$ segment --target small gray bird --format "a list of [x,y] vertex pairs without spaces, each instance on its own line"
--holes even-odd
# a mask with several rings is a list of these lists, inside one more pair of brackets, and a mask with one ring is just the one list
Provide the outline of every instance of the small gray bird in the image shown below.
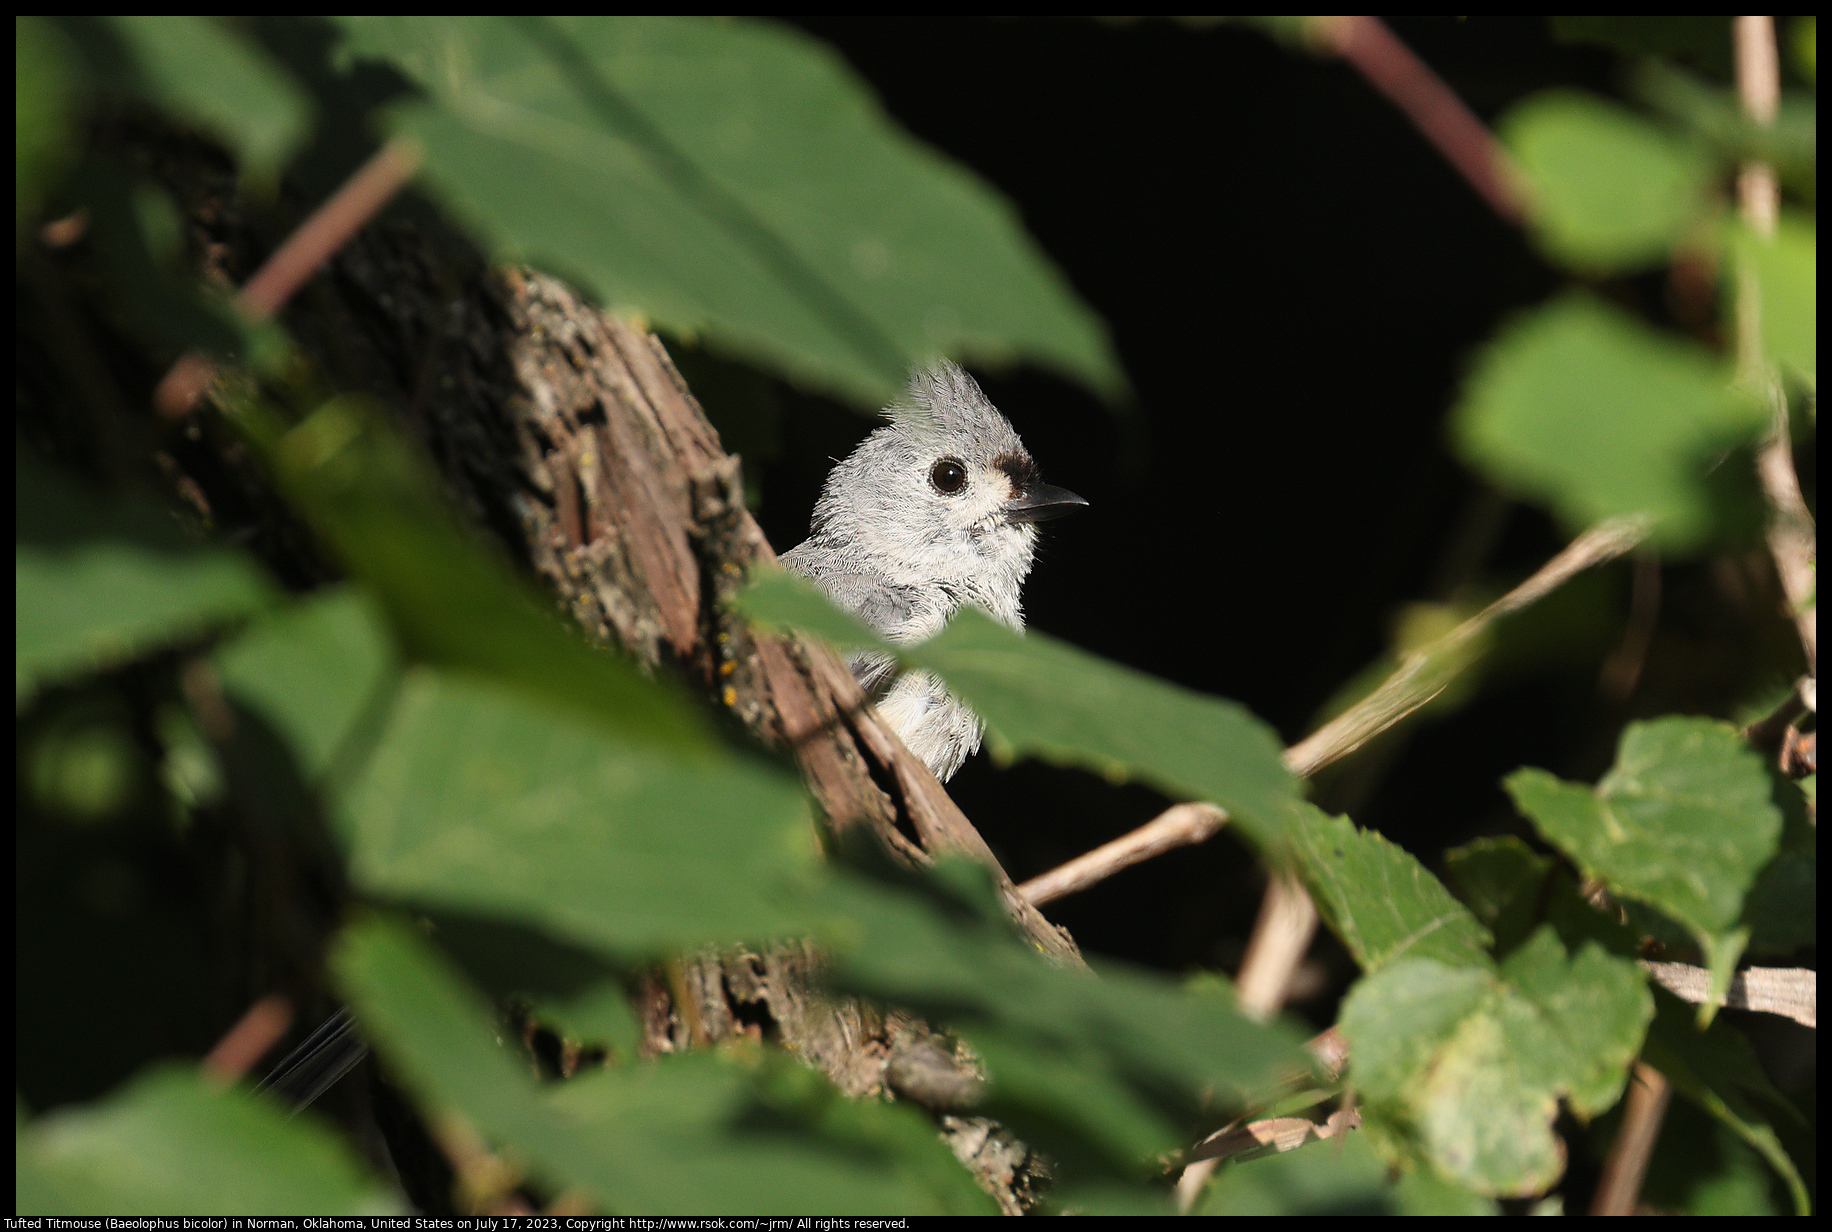
[[[906,398],[885,409],[888,425],[874,431],[830,473],[816,506],[808,539],[780,557],[785,567],[813,581],[835,602],[892,642],[915,643],[936,635],[963,604],[974,604],[1013,629],[1023,629],[1020,588],[1033,563],[1038,522],[1060,516],[1088,503],[1074,493],[1042,483],[1035,463],[1006,419],[994,408],[972,378],[956,365],[943,361],[912,373]],[[848,662],[861,687],[905,745],[945,783],[980,745],[984,722],[927,671],[896,672],[896,659],[881,652],[858,652]]]

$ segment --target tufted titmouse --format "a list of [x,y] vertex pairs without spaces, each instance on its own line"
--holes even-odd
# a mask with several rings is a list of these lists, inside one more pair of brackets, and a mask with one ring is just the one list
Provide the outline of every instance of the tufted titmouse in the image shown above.
[[[1074,493],[1041,483],[1037,466],[1006,419],[994,408],[971,377],[954,364],[943,361],[912,374],[906,397],[885,410],[888,425],[872,432],[828,477],[815,508],[808,539],[782,556],[782,565],[816,583],[832,600],[893,642],[916,643],[936,635],[963,604],[974,604],[1013,629],[1023,629],[1020,588],[1032,565],[1039,521],[1063,515],[1088,502]],[[848,659],[854,677],[904,743],[945,783],[980,745],[983,722],[929,672],[899,672],[891,655],[860,651]]]

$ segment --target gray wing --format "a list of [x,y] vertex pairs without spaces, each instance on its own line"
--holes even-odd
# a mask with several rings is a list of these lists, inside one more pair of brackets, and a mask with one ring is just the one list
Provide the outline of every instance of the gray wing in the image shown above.
[[[876,575],[850,568],[825,558],[821,550],[805,542],[779,558],[786,568],[813,581],[835,603],[887,638],[896,638],[905,632],[915,613],[914,595],[910,588],[897,586]],[[875,700],[887,689],[896,672],[896,659],[882,652],[862,651],[848,656],[849,667],[864,692]]]

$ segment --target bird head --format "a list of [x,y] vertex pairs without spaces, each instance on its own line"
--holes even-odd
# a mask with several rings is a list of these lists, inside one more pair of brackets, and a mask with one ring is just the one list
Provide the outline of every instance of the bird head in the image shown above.
[[1018,589],[1033,562],[1038,522],[1065,514],[1088,503],[1071,492],[1042,483],[1037,465],[1008,421],[994,408],[971,377],[955,364],[942,361],[913,373],[904,397],[886,409],[887,425],[876,430],[831,473],[815,510],[812,537],[861,556],[888,579],[902,584],[952,586],[1001,616],[1016,617]]

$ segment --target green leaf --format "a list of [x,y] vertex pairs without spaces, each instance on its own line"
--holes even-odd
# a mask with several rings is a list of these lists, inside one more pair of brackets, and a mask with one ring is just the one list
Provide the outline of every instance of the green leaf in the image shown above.
[[1349,1216],[1397,1214],[1384,1165],[1361,1133],[1349,1132],[1336,1139],[1257,1159],[1224,1163],[1193,1213],[1207,1216]]
[[1557,259],[1587,272],[1617,272],[1662,261],[1699,214],[1712,168],[1710,158],[1681,139],[1604,99],[1566,89],[1539,93],[1509,112],[1498,129],[1526,182],[1532,228],[1543,247]]
[[618,957],[637,957],[707,942],[766,938],[796,929],[804,918],[779,903],[791,879],[807,874],[818,854],[811,819],[797,782],[772,767],[731,756],[670,757],[650,746],[621,741],[601,727],[494,683],[413,667],[406,674],[360,779],[342,795],[336,808],[356,883],[373,893],[532,924]]
[[[1618,957],[1635,958],[1640,954],[1643,934],[1618,919],[1618,904],[1605,911],[1592,905],[1570,873],[1552,859],[1534,852],[1515,837],[1484,839],[1447,853],[1446,862],[1451,885],[1478,918],[1495,932],[1495,954],[1505,956],[1519,947],[1542,923],[1551,925],[1569,952],[1592,942]],[[1667,921],[1683,945],[1686,936]],[[1643,911],[1664,922],[1664,915]]]
[[[1766,1161],[1731,1129],[1684,1098],[1670,1102],[1661,1123],[1661,1132],[1642,1185],[1640,1201],[1655,1211],[1698,1216],[1776,1216],[1786,1213],[1787,1199]],[[1604,1137],[1611,1136],[1607,1124],[1598,1123]]]
[[1414,1167],[1403,1171],[1393,1186],[1393,1200],[1399,1214],[1409,1216],[1426,1216],[1479,1217],[1500,1215],[1501,1211],[1493,1200],[1453,1184],[1428,1168]]
[[1775,802],[1784,819],[1778,854],[1764,868],[1746,897],[1742,921],[1752,930],[1748,951],[1753,956],[1782,956],[1816,941],[1816,822],[1800,784],[1785,778],[1772,768],[1768,772]]
[[[1709,149],[1721,168],[1754,162],[1769,163],[1786,187],[1799,189],[1811,200],[1816,182],[1816,106],[1810,95],[1784,93],[1771,119],[1759,122],[1747,115],[1735,87],[1715,85],[1663,59],[1642,59],[1630,70],[1625,85],[1638,99],[1652,107],[1699,146]],[[1727,49],[1729,24],[1724,18],[1712,18]]]
[[1503,962],[1498,973],[1452,967],[1427,959],[1405,959],[1362,979],[1345,999],[1340,1025],[1350,1044],[1354,1079],[1371,1126],[1404,1149],[1417,1150],[1444,1178],[1489,1196],[1525,1196],[1549,1189],[1563,1171],[1563,1148],[1551,1126],[1562,1095],[1581,1116],[1599,1112],[1618,1099],[1654,1008],[1641,972],[1634,964],[1591,944],[1569,959],[1552,930],[1544,928]]
[[426,90],[426,99],[394,111],[389,124],[423,148],[430,184],[504,256],[548,265],[590,287],[615,310],[640,312],[678,332],[704,333],[721,348],[876,409],[898,394],[908,366],[947,353],[994,364],[1033,358],[1113,397],[1125,387],[1102,326],[1022,230],[1012,207],[979,179],[901,132],[832,50],[784,26],[726,18],[344,18],[349,53],[386,60]]
[[1816,229],[1812,222],[1791,213],[1781,216],[1774,236],[1765,240],[1740,227],[1732,240],[1737,260],[1752,271],[1759,287],[1758,310],[1764,350],[1771,360],[1788,368],[1816,386]]
[[267,614],[215,653],[215,664],[226,689],[288,737],[301,769],[315,781],[329,771],[338,752],[348,747],[367,711],[373,713],[384,701],[396,674],[395,652],[379,614],[359,589],[340,585],[314,594],[292,606]]
[[440,949],[460,966],[467,977],[498,1004],[519,1000],[531,1010],[535,1018],[573,1043],[610,1045],[619,1061],[636,1057],[642,1029],[624,987],[625,975],[601,954],[556,938],[536,928],[447,912],[430,912],[425,918]]
[[1494,966],[1488,954],[1490,934],[1423,864],[1373,830],[1360,830],[1349,818],[1331,818],[1320,809],[1305,804],[1292,831],[1292,848],[1319,913],[1366,973],[1402,958],[1435,960],[1449,966]]
[[1292,848],[1320,914],[1346,946],[1364,971],[1373,971],[1404,957],[1434,959],[1449,966],[1492,967],[1488,951],[1492,935],[1415,858],[1376,832],[1359,830],[1347,817],[1331,818],[1308,804],[1300,812],[1300,824],[1292,828]]
[[1086,767],[1114,779],[1137,778],[1174,796],[1210,800],[1227,810],[1240,830],[1267,848],[1280,845],[1297,803],[1297,780],[1284,768],[1278,736],[1238,703],[1199,694],[1092,655],[1041,633],[1018,634],[972,607],[962,608],[938,637],[917,645],[883,643],[849,616],[839,612],[813,587],[780,571],[758,575],[737,603],[745,615],[770,625],[801,627],[842,647],[875,646],[896,654],[908,664],[936,672],[987,721],[987,738],[996,757],[1035,756],[1052,763]]
[[766,1209],[798,1214],[990,1213],[991,1207],[920,1116],[905,1107],[851,1101],[795,1061],[754,1056],[750,1062],[703,1053],[661,1059],[655,1064],[586,1074],[558,1087],[539,1088],[502,1045],[475,993],[411,931],[391,921],[370,918],[346,929],[333,960],[334,971],[379,1051],[425,1100],[456,1113],[553,1183],[582,1189],[608,1209],[651,1214],[734,1214]]
[[1503,331],[1478,359],[1453,420],[1463,454],[1496,482],[1548,503],[1574,532],[1608,517],[1637,514],[1653,518],[1657,540],[1671,548],[1696,547],[1713,529],[1711,470],[1731,447],[1752,437],[1766,422],[1760,407],[1730,390],[1728,373],[1706,352],[1675,337],[1656,333],[1619,311],[1576,293],[1535,311]]
[[74,107],[77,82],[77,59],[63,34],[50,22],[40,17],[16,16],[16,240],[22,240],[29,223],[74,157],[77,141],[74,129]]
[[1786,1182],[1798,1214],[1810,1214],[1810,1203],[1804,1181],[1762,1106],[1788,1110],[1796,1120],[1798,1115],[1768,1080],[1747,1038],[1724,1021],[1715,1021],[1705,1030],[1698,1029],[1693,1009],[1664,990],[1657,990],[1658,1012],[1648,1033],[1645,1060],[1668,1077],[1677,1091],[1735,1133],[1767,1161]]
[[218,1089],[207,1083],[193,1067],[170,1066],[149,1071],[100,1103],[60,1110],[26,1124],[17,1134],[17,1213],[22,1215],[107,1216],[387,1215],[404,1213],[401,1204],[362,1169],[342,1140],[310,1117],[290,1118],[279,1108],[241,1089]]
[[150,99],[177,117],[217,133],[228,142],[242,168],[263,179],[272,180],[307,134],[311,104],[287,72],[259,47],[229,29],[222,20],[195,16],[118,15],[105,19],[131,51],[142,78],[138,84]]
[[518,578],[458,520],[426,465],[377,412],[354,400],[329,401],[289,431],[261,404],[244,400],[232,409],[240,427],[269,465],[289,499],[385,614],[407,658],[477,672],[582,713],[621,736],[676,752],[709,748],[705,721],[675,685],[645,677],[626,659],[590,646],[553,611],[552,601]]
[[1705,719],[1671,716],[1625,728],[1614,767],[1594,789],[1561,781],[1542,770],[1521,769],[1503,782],[1519,808],[1589,876],[1601,879],[1615,894],[1649,903],[1691,930],[1704,950],[1713,973],[1713,996],[1722,996],[1749,932],[1737,926],[1746,894],[1761,869],[1774,856],[1783,823],[1761,763],[1731,725]]
[[149,651],[200,635],[231,620],[251,614],[271,602],[273,590],[258,567],[242,553],[192,540],[168,513],[137,497],[108,499],[48,469],[21,450],[16,453],[16,705],[43,683],[122,664]]
[[1554,861],[1533,851],[1513,835],[1482,839],[1445,853],[1448,880],[1460,899],[1493,934],[1496,953],[1505,955],[1526,940],[1542,920],[1544,879],[1553,871]]
[[929,878],[905,877],[902,887],[849,875],[824,882],[809,899],[833,956],[832,978],[841,988],[914,1011],[958,1029],[984,1057],[991,1086],[983,1111],[1066,1164],[1138,1180],[1152,1173],[1162,1152],[1185,1146],[1200,1125],[1284,1079],[1311,1069],[1294,1032],[1247,1021],[1227,995],[1187,989],[1164,977],[1112,964],[1095,964],[1093,972],[1054,967],[1012,933],[982,868],[957,861],[943,861]]

